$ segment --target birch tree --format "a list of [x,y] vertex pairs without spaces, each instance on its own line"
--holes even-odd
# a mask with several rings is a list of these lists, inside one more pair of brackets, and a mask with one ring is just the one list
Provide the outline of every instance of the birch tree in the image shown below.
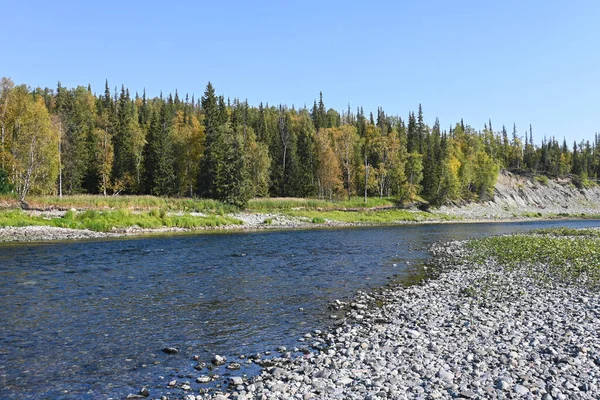
[[13,145],[13,173],[14,185],[20,201],[22,202],[30,191],[41,193],[51,192],[54,188],[58,172],[58,156],[57,151],[59,136],[58,132],[53,128],[49,114],[42,98],[38,97],[34,99],[28,98],[22,116],[18,122]]

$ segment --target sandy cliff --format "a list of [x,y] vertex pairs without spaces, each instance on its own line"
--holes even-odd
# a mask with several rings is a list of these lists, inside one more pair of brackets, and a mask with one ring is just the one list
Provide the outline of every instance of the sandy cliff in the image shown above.
[[578,188],[571,179],[563,179],[543,181],[532,176],[526,176],[516,175],[506,171],[502,171],[495,186],[494,199],[490,201],[458,207],[441,207],[439,212],[477,219],[482,218],[512,218],[531,213],[539,213],[543,215],[552,216],[558,214],[600,214],[600,187],[595,185],[589,188]]

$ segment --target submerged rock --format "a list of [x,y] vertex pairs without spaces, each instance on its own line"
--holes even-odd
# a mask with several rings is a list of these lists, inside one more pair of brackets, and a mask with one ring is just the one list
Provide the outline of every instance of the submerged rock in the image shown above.
[[211,361],[215,366],[219,366],[224,364],[226,361],[226,357],[225,357],[218,355],[214,355],[211,360]]
[[177,348],[173,347],[166,347],[162,349],[162,353],[163,352],[167,354],[178,354],[179,352],[179,350]]

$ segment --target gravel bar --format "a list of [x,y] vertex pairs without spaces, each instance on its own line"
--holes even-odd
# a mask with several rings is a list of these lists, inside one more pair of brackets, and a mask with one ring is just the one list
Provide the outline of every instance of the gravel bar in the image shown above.
[[517,271],[507,271],[490,260],[480,266],[466,262],[464,242],[453,242],[434,246],[437,277],[411,287],[387,287],[373,294],[359,293],[327,332],[309,332],[298,340],[313,350],[299,357],[281,348],[277,357],[262,361],[262,374],[253,377],[235,376],[224,381],[220,391],[197,390],[184,383],[172,382],[175,398],[189,400],[212,399],[428,399],[468,398],[485,399],[600,399],[600,296],[596,291],[555,282],[541,283]]
[[96,232],[88,230],[74,229],[45,226],[26,226],[24,227],[0,227],[0,242],[24,242],[62,240],[91,239],[113,237],[118,236],[113,233]]

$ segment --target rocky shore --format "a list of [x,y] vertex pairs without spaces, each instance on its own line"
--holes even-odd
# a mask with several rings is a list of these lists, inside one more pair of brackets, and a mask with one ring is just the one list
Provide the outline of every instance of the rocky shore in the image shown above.
[[88,230],[83,230],[44,226],[27,226],[25,227],[0,227],[0,242],[24,242],[41,241],[64,240],[94,239],[101,238],[114,237],[118,234],[110,233],[96,232]]
[[[600,295],[596,291],[551,280],[543,283],[516,270],[509,271],[490,260],[476,265],[467,260],[464,243],[454,242],[434,247],[437,277],[412,287],[390,287],[373,294],[359,293],[330,330],[312,332],[299,339],[299,344],[313,350],[299,356],[280,347],[277,357],[267,360],[250,360],[264,367],[261,375],[249,378],[240,373],[224,381],[220,392],[194,388],[187,382],[171,382],[172,387],[184,400],[215,399],[425,399],[452,398],[505,399],[600,399]],[[199,382],[207,382],[207,371],[199,371]]]

